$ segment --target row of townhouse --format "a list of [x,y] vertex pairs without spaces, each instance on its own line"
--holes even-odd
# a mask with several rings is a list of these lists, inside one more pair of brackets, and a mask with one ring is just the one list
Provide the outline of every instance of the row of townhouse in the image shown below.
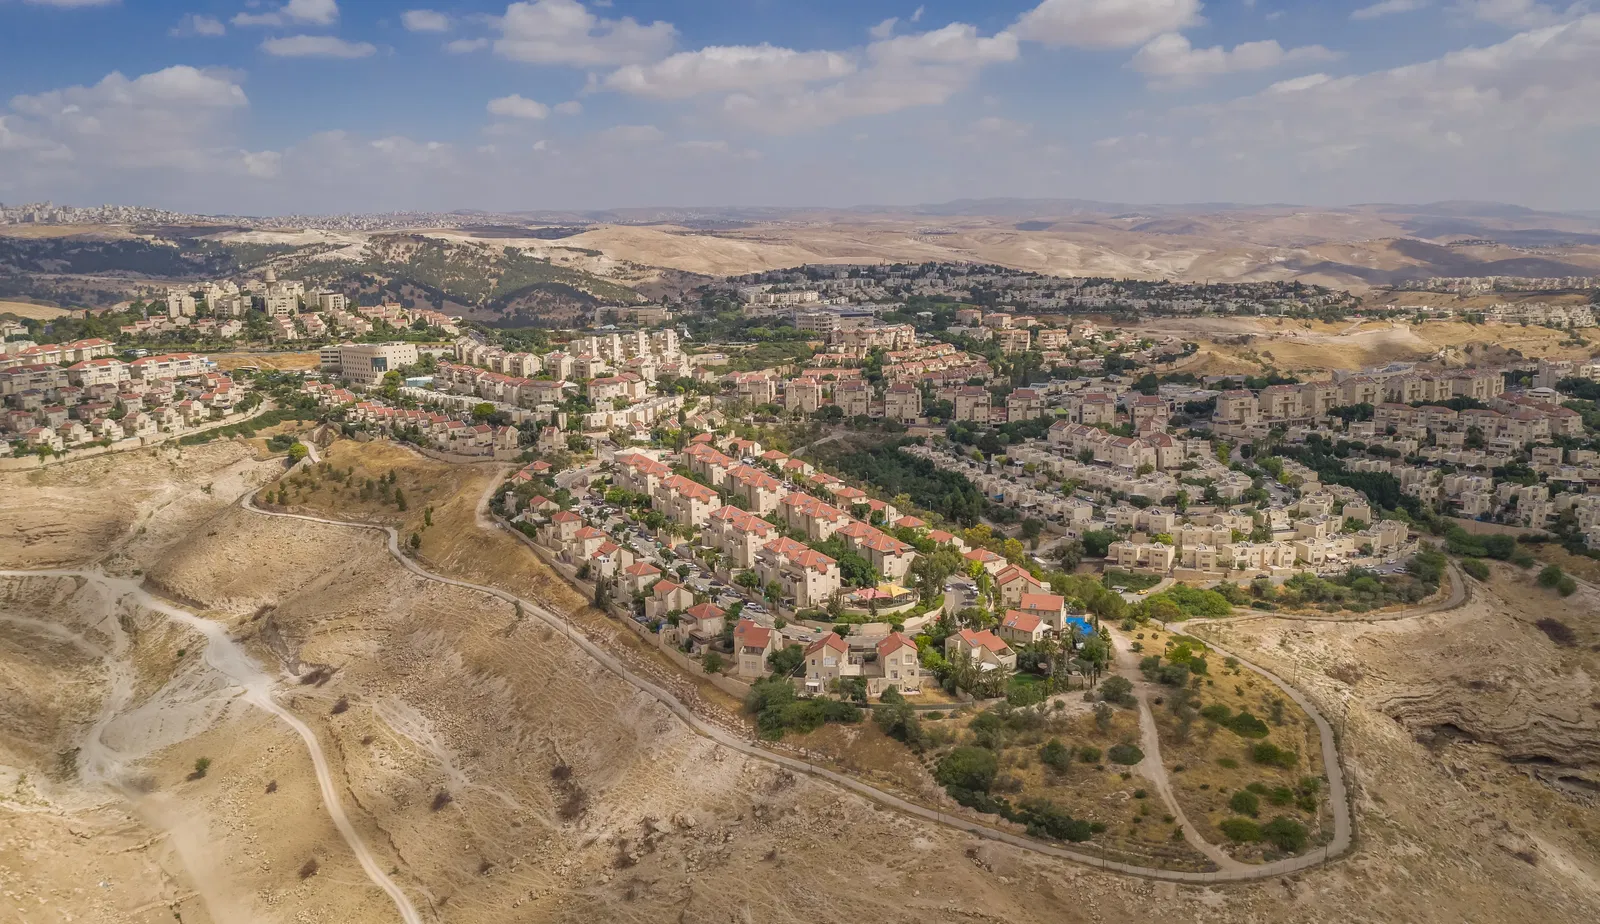
[[1582,415],[1568,408],[1531,402],[1504,402],[1500,409],[1472,408],[1458,412],[1448,407],[1432,405],[1413,407],[1407,404],[1385,403],[1375,407],[1374,422],[1382,430],[1393,427],[1397,433],[1425,439],[1430,433],[1437,438],[1447,433],[1463,434],[1456,440],[1463,439],[1468,430],[1477,429],[1489,443],[1501,442],[1514,446],[1545,440],[1554,435],[1576,436],[1583,433]]
[[630,429],[645,435],[658,422],[674,418],[684,405],[684,397],[680,395],[658,395],[624,407],[592,411],[584,416],[582,422],[584,429],[589,432],[605,430]]
[[[1012,458],[1036,465],[1039,470],[1050,473],[1061,479],[1074,481],[1092,490],[1147,498],[1153,502],[1176,495],[1182,486],[1170,473],[1156,471],[1140,475],[1138,469],[1083,462],[1073,455],[1060,455],[1041,448],[1019,447],[1010,451]],[[907,447],[906,451],[922,456],[942,467],[960,471],[974,479],[986,475],[969,462],[928,447]]]
[[460,418],[425,410],[397,408],[380,401],[367,400],[349,403],[347,399],[355,397],[351,392],[336,388],[317,393],[319,402],[325,401],[334,406],[349,406],[347,420],[355,423],[370,424],[386,432],[414,429],[441,449],[465,455],[484,455],[499,451],[515,450],[520,445],[520,432],[514,427],[469,422]]
[[517,377],[453,363],[440,363],[435,373],[434,381],[435,387],[457,394],[475,395],[489,401],[525,408],[559,404],[570,394],[576,391],[577,386],[564,380],[534,379]]
[[1147,465],[1158,471],[1173,471],[1194,460],[1212,457],[1212,446],[1209,440],[1180,438],[1163,432],[1152,432],[1139,437],[1116,436],[1100,428],[1062,420],[1053,424],[1047,434],[1047,444],[1058,452],[1077,457],[1086,452],[1091,453],[1094,461],[1122,468],[1137,469]]
[[830,402],[840,407],[846,417],[865,416],[895,420],[908,423],[920,419],[922,412],[922,397],[920,389],[910,384],[893,384],[883,389],[880,400],[873,387],[866,382],[854,379],[834,383],[830,390],[824,382],[814,378],[795,378],[784,383],[783,403],[786,410],[813,413]]
[[1378,405],[1386,402],[1409,403],[1445,400],[1455,397],[1469,397],[1485,401],[1504,392],[1504,378],[1497,372],[1464,372],[1456,375],[1400,375],[1382,378],[1366,375],[1351,376],[1340,381],[1329,380],[1268,386],[1257,392],[1241,389],[1225,391],[1217,397],[1212,423],[1247,427],[1263,423],[1306,422],[1323,418],[1335,407],[1363,404]]
[[233,339],[243,333],[244,325],[240,320],[225,318],[191,318],[182,316],[154,315],[119,327],[121,335],[137,338],[181,331],[191,331],[216,339]]
[[[650,563],[638,561],[632,550],[616,542],[602,530],[584,523],[582,518],[572,511],[556,509],[548,512],[548,518],[536,531],[538,542],[555,552],[560,560],[576,566],[588,565],[596,577],[616,581],[615,590],[618,599],[628,600],[636,593],[647,593],[662,577],[661,569]],[[554,504],[546,498],[538,497],[529,501],[529,512],[541,516]]]
[[16,342],[6,344],[7,349],[0,353],[0,370],[21,366],[70,364],[112,355],[116,351],[113,343],[102,339],[94,338],[59,344],[39,344]]

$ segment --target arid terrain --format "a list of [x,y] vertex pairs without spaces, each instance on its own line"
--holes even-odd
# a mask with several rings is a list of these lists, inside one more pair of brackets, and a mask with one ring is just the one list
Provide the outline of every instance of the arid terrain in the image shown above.
[[1452,321],[1359,321],[1329,322],[1252,318],[1161,318],[1144,323],[1139,329],[1152,335],[1172,335],[1199,343],[1200,351],[1179,364],[1178,371],[1200,374],[1254,373],[1269,367],[1284,372],[1325,373],[1329,371],[1359,369],[1395,362],[1426,361],[1453,368],[1515,361],[1517,355],[1529,358],[1588,359],[1595,347],[1572,340],[1570,334],[1545,327],[1504,324],[1474,324]]
[[[383,922],[410,919],[377,883],[391,880],[420,920],[462,922],[658,922],[973,921],[1576,922],[1600,917],[1600,812],[1596,807],[1598,598],[1590,588],[1563,602],[1533,588],[1524,573],[1500,572],[1457,611],[1378,624],[1251,620],[1214,627],[1216,641],[1297,682],[1339,726],[1357,806],[1357,846],[1346,859],[1291,877],[1241,885],[1181,886],[1107,874],[928,824],[704,739],[542,622],[482,593],[427,581],[399,565],[374,531],[265,516],[237,505],[283,471],[239,442],[104,458],[0,477],[0,569],[69,569],[91,575],[6,577],[0,597],[0,891],[0,916],[21,922]],[[413,528],[432,506],[419,563],[485,584],[510,581],[592,634],[606,631],[601,618],[513,538],[480,523],[475,511],[499,473],[487,465],[443,473],[395,446],[334,444],[331,460],[369,473],[401,468],[409,509],[389,512],[350,496],[346,514]],[[342,502],[326,490],[292,492],[328,515]],[[1534,623],[1547,617],[1571,629],[1562,646]],[[324,758],[330,794],[319,791],[312,753]]]
[[[181,275],[255,272],[271,263],[283,277],[352,286],[374,273],[385,281],[369,294],[444,300],[450,311],[483,317],[579,313],[601,300],[612,304],[689,289],[711,277],[751,273],[812,263],[979,262],[1054,275],[1215,282],[1303,281],[1366,293],[1407,280],[1461,276],[1570,277],[1600,275],[1600,219],[1483,203],[1330,207],[1210,205],[1141,205],[1060,200],[984,200],[905,208],[807,209],[667,209],[648,212],[528,213],[523,225],[372,232],[252,229],[236,224],[163,227],[6,225],[0,228],[0,273],[12,267],[38,283],[22,294],[101,306]],[[1421,304],[1426,297],[1400,293],[1404,304]],[[173,261],[179,251],[202,264]]]

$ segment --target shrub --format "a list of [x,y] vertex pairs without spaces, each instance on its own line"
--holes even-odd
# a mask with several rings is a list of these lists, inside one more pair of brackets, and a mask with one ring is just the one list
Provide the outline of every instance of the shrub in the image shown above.
[[1204,707],[1200,711],[1200,715],[1210,721],[1220,724],[1225,724],[1233,717],[1230,707],[1220,703],[1214,703]]
[[1268,725],[1245,709],[1241,711],[1224,724],[1241,737],[1252,738],[1265,738],[1269,732]]
[[1298,765],[1298,753],[1291,749],[1282,748],[1270,742],[1263,741],[1253,746],[1251,750],[1251,757],[1256,763],[1288,769],[1292,769]]
[[1106,701],[1125,706],[1131,705],[1134,701],[1132,694],[1132,683],[1127,678],[1120,676],[1110,676],[1100,684],[1100,696]]
[[1107,756],[1112,762],[1128,766],[1134,765],[1143,760],[1143,752],[1137,747],[1128,743],[1120,743],[1108,749]]
[[1066,773],[1070,768],[1072,760],[1072,749],[1064,744],[1057,738],[1052,738],[1038,750],[1041,763],[1059,773]]
[[1262,836],[1262,831],[1259,825],[1254,821],[1246,818],[1236,817],[1222,820],[1218,826],[1221,833],[1231,841],[1238,843],[1253,843],[1259,841]]
[[1084,746],[1079,749],[1079,758],[1082,762],[1092,764],[1097,763],[1101,760],[1102,753],[1100,749],[1090,746]]
[[1563,570],[1558,566],[1553,564],[1545,567],[1538,575],[1536,580],[1539,585],[1544,587],[1553,589],[1557,587],[1564,575]]
[[1089,840],[1096,828],[1088,821],[1075,818],[1051,801],[1039,799],[1031,799],[1024,801],[1011,819],[1026,824],[1030,836],[1045,836],[1069,842],[1080,842]]
[[1260,801],[1256,794],[1247,790],[1242,790],[1233,794],[1229,802],[1230,809],[1241,815],[1255,816],[1259,813]]
[[1308,840],[1308,832],[1304,825],[1294,819],[1281,815],[1260,828],[1260,835],[1285,853],[1298,853],[1306,847]]
[[1563,575],[1557,583],[1555,588],[1562,597],[1567,597],[1576,592],[1578,586],[1574,578],[1569,575]]
[[191,779],[200,779],[206,776],[212,762],[210,758],[206,757],[201,757],[196,760],[194,764],[194,770],[191,775]]
[[1474,558],[1466,558],[1461,561],[1461,568],[1470,576],[1481,581],[1487,580],[1490,574],[1490,567],[1481,560]]
[[969,791],[986,793],[993,784],[998,771],[998,761],[994,752],[983,748],[964,745],[955,749],[940,760],[935,773],[936,779],[943,785]]

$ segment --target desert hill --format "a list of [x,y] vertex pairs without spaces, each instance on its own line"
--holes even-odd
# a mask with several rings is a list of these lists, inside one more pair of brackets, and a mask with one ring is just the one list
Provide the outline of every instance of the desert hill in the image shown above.
[[[92,567],[139,582],[223,630],[214,640],[93,582],[66,576],[6,577],[0,584],[0,694],[11,707],[0,721],[0,904],[30,920],[254,922],[401,920],[331,820],[303,740],[228,681],[235,645],[270,679],[273,700],[305,725],[327,759],[333,791],[356,837],[426,922],[884,921],[1090,922],[1363,921],[1536,923],[1593,920],[1600,908],[1600,813],[1593,794],[1595,591],[1563,601],[1502,570],[1461,609],[1390,623],[1315,623],[1268,617],[1217,626],[1220,640],[1299,683],[1339,725],[1358,802],[1358,847],[1348,859],[1283,880],[1223,887],[1158,884],[1065,864],[903,817],[826,784],[717,747],[609,673],[555,630],[484,594],[425,581],[399,566],[370,531],[267,517],[233,503],[282,470],[237,441],[169,453],[137,453],[0,477],[0,567]],[[478,527],[474,511],[500,474],[487,466],[449,468],[380,443],[330,448],[350,464],[401,467],[415,507],[434,506],[438,521],[421,548],[422,562],[550,601],[587,632],[605,633],[604,623],[508,535]],[[85,752],[108,776],[85,776]]]

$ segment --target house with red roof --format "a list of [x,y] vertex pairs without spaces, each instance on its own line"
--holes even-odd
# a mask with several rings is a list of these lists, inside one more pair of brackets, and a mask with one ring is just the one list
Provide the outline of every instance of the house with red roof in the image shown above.
[[634,594],[644,592],[662,576],[662,570],[648,562],[637,562],[622,570],[618,586],[619,594],[630,597]]
[[1062,630],[1067,612],[1065,598],[1055,594],[1026,592],[1021,595],[1017,608],[1023,611],[1036,614],[1048,624],[1051,629],[1058,631]]
[[1051,628],[1038,613],[1015,609],[1007,611],[998,628],[997,633],[1000,637],[1014,644],[1033,644],[1043,640],[1050,634]]
[[770,655],[778,650],[781,640],[778,632],[774,629],[759,625],[749,618],[741,618],[736,624],[734,630],[734,665],[736,676],[751,680],[758,679],[770,673],[767,660]]
[[997,577],[1006,564],[1006,560],[1001,556],[989,550],[980,548],[965,553],[963,557],[970,562],[975,562],[992,575]]
[[964,629],[947,637],[945,644],[945,656],[951,660],[966,658],[973,659],[981,669],[988,670],[1004,667],[1014,669],[1016,665],[1016,654],[1006,641],[988,630],[978,631]]
[[1002,606],[1015,607],[1020,605],[1023,594],[1042,592],[1045,588],[1043,583],[1026,570],[1016,565],[1009,565],[998,572],[995,577],[995,585],[1000,595]]
[[673,611],[685,611],[694,604],[694,595],[689,589],[669,578],[661,578],[651,588],[645,601],[646,617],[653,619],[663,619]]
[[679,624],[680,631],[689,638],[693,647],[697,649],[705,646],[721,634],[725,625],[725,611],[712,603],[707,602],[691,606],[685,610]]

